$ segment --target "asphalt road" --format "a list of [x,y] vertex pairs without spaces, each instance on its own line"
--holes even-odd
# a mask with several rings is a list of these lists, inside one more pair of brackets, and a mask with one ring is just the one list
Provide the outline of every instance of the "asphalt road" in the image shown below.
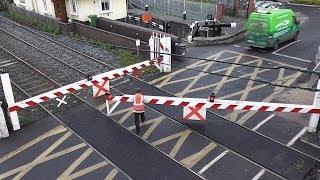
[[[127,114],[118,114],[108,118],[89,106],[83,104],[76,108],[58,115],[63,121],[106,157],[135,179],[200,179],[199,176],[209,179],[250,179],[256,177],[262,179],[280,179],[267,169],[269,169],[288,179],[302,179],[319,160],[320,149],[318,145],[309,145],[299,139],[301,133],[308,122],[308,116],[301,116],[266,113],[257,113],[253,115],[242,113],[235,115],[225,111],[213,112],[207,112],[207,121],[204,125],[197,122],[182,122],[181,117],[182,113],[181,109],[156,106],[147,110],[147,122],[142,129],[143,135],[136,136],[129,131],[134,131],[132,115],[124,111]],[[151,82],[162,77],[158,75],[148,78],[149,83],[167,91],[162,91],[148,84],[132,81],[116,87],[123,92],[132,94],[135,87],[140,86],[145,94],[170,96],[174,95],[205,98],[212,90],[219,89],[218,95],[231,98],[258,101],[268,100],[272,102],[281,102],[293,99],[292,103],[312,103],[313,93],[288,90],[280,90],[269,86],[253,89],[260,85],[241,80],[230,83],[218,76],[203,76],[197,73],[185,71],[180,74],[175,74],[174,78],[170,79],[164,84]],[[248,49],[243,41],[235,44],[196,48],[188,49],[187,55],[211,59],[216,58],[231,62],[239,61],[243,63],[283,65],[306,69],[313,60],[317,49],[320,43],[320,26],[319,8],[292,6],[293,9],[310,17],[301,32],[299,41],[284,43],[278,51],[266,50]],[[297,78],[293,76],[296,72],[288,71],[264,72],[254,73],[260,69],[226,66],[228,65],[199,63],[191,68],[202,70],[204,66],[210,71],[218,71],[225,68],[219,73],[229,73],[236,76],[248,75],[252,78],[256,77],[274,81],[282,74],[291,78],[284,80],[284,84],[293,79],[292,83],[296,83]],[[30,139],[20,135],[14,138],[11,144],[2,141],[7,147],[0,150],[0,158],[27,142]],[[14,159],[0,168],[0,176],[18,166]],[[174,62],[174,64],[184,67],[194,65],[199,60],[189,59],[182,62]],[[47,165],[32,172],[30,178],[39,177],[39,174],[52,166]],[[57,139],[49,139],[48,144],[39,145],[40,149],[36,149],[27,153],[35,155],[40,153],[43,148]],[[102,169],[96,172],[98,177],[112,172],[115,167],[110,165],[109,169]],[[29,136],[35,137],[40,134],[31,135],[40,127],[36,126],[28,131]],[[70,161],[80,156],[79,152],[72,156],[66,157],[65,161]],[[48,123],[47,125],[41,125],[43,132],[49,130],[52,124]],[[96,154],[94,158],[87,161],[94,162],[102,158]],[[78,138],[70,139],[72,143],[82,143]],[[125,179],[125,175],[118,173],[119,179]],[[63,161],[59,161],[54,167],[62,166]],[[129,107],[125,105],[120,105],[121,111]],[[209,84],[216,84],[216,86],[201,88]],[[170,140],[180,137],[175,144]],[[246,116],[251,116],[244,121],[238,122]],[[25,163],[31,160],[23,158]],[[53,178],[54,171],[49,171]],[[234,94],[243,90],[242,94]],[[85,167],[92,164],[85,163]],[[280,93],[272,95],[275,91]]]
[[155,149],[133,134],[126,130],[110,119],[95,109],[85,104],[83,104],[78,107],[66,112],[56,115],[67,125],[89,142],[94,147],[123,170],[131,177],[135,179],[202,179],[181,165],[173,161],[167,156]]
[[[189,123],[185,123],[189,128],[221,144],[269,169],[270,169],[286,178],[293,179],[302,179],[317,162],[313,159],[299,153],[289,148],[253,132],[212,113],[207,113],[207,123],[200,128]],[[163,96],[172,96],[172,94],[162,91],[150,85],[136,81],[131,81],[123,85],[116,87],[123,92],[129,94],[134,94],[135,87],[139,86],[145,94],[149,94]],[[163,106],[155,106],[154,108],[160,112],[178,121],[182,121],[183,122],[181,117],[182,111],[180,107],[172,107],[168,108]]]

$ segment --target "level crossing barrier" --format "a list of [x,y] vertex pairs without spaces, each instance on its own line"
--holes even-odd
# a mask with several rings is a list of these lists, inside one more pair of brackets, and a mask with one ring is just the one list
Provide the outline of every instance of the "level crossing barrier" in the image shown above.
[[[17,112],[28,107],[33,107],[40,103],[66,95],[85,88],[93,87],[93,97],[106,96],[107,113],[109,116],[121,102],[124,103],[133,102],[133,95],[113,96],[110,94],[109,87],[109,80],[133,73],[140,72],[143,68],[154,65],[162,72],[167,72],[171,71],[171,56],[167,54],[169,52],[171,41],[165,37],[154,34],[150,39],[151,44],[155,50],[150,55],[152,60],[145,61],[122,68],[110,71],[91,77],[90,76],[85,79],[27,99],[19,102],[14,102],[14,98],[10,80],[8,73],[1,74],[1,79],[8,108],[0,111],[0,137],[4,138],[9,136],[8,129],[6,125],[6,121],[3,110],[9,112],[10,120],[15,131],[20,129],[20,125]],[[247,101],[226,100],[216,99],[213,102],[212,99],[194,98],[165,97],[163,96],[144,96],[143,102],[149,104],[168,106],[176,106],[183,107],[183,118],[204,121],[206,120],[206,109],[219,110],[240,110],[251,111],[274,112],[301,113],[312,114],[309,124],[309,132],[314,132],[318,124],[320,113],[320,93],[317,91],[313,105],[283,104],[285,103],[271,103]],[[109,106],[110,101],[117,101],[113,107]],[[63,104],[65,96],[60,102],[58,106]],[[318,90],[320,87],[320,80],[318,83]]]
[[[211,103],[209,99],[193,98],[165,97],[161,96],[148,96],[144,95],[143,103],[154,105],[175,106],[179,106],[184,108],[184,112],[183,119],[192,119],[204,121],[206,109],[219,110],[239,110],[250,111],[273,112],[301,113],[307,114],[311,114],[319,116],[320,112],[320,106],[308,105],[289,104],[279,103],[272,103],[260,102],[246,101],[226,100],[216,99]],[[126,95],[118,96],[106,95],[106,102],[108,107],[110,101],[114,101],[118,102],[111,109],[107,108],[107,113],[109,116],[119,103],[119,102],[124,103],[133,102],[133,95]],[[188,109],[190,113],[186,113]]]
[[[43,102],[46,102],[52,99],[55,99],[59,102],[58,107],[63,104],[68,104],[65,101],[66,95],[85,88],[92,87],[93,95],[94,98],[104,95],[109,92],[109,84],[110,80],[118,78],[125,75],[132,74],[133,77],[137,77],[141,73],[142,69],[149,66],[154,65],[162,72],[171,72],[171,38],[159,34],[153,33],[149,41],[151,49],[155,51],[150,53],[151,60],[145,61],[121,68],[93,76],[89,76],[85,79],[50,91],[27,99],[19,102],[15,102],[11,85],[9,74],[5,73],[1,74],[1,80],[3,87],[5,98],[6,103],[8,104],[8,108],[0,112],[0,138],[4,138],[9,136],[8,129],[6,122],[6,118],[4,114],[8,111],[10,120],[9,120],[13,127],[14,132],[15,131],[20,129],[20,124],[17,112],[21,110],[29,107],[33,107]],[[61,100],[58,97],[64,96]]]
[[[57,98],[67,94],[73,93],[76,91],[87,88],[92,87],[93,91],[93,96],[98,97],[103,95],[108,92],[109,86],[109,81],[120,77],[126,75],[134,73],[152,65],[161,63],[163,58],[159,57],[158,59],[150,60],[145,61],[122,68],[117,69],[84,79],[68,85],[47,92],[27,99],[19,102],[15,102],[11,85],[9,74],[5,73],[1,74],[1,79],[3,87],[5,98],[9,108],[4,110],[9,112],[10,120],[13,126],[13,130],[15,131],[20,129],[20,124],[17,112],[21,110],[29,107],[33,107],[43,102],[46,102],[52,99],[57,99]],[[0,137],[4,138],[9,136],[8,129],[6,123],[6,119],[3,111],[0,111]],[[64,102],[63,98],[60,102]],[[61,105],[61,103],[58,104]]]

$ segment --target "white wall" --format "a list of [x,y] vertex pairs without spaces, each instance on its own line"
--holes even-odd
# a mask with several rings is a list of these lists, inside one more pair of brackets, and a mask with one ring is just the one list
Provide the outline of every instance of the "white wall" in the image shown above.
[[30,11],[34,11],[34,6],[32,0],[25,0],[25,3],[20,3],[20,0],[14,0],[14,2],[16,5],[17,6],[25,9]]
[[53,2],[50,0],[45,0],[45,1],[47,5],[47,9],[46,11],[44,5],[43,0],[35,0],[33,1],[37,1],[37,9],[38,7],[37,12],[40,14],[50,16],[54,18],[55,18],[55,12]]
[[25,0],[25,3],[20,3],[20,0],[14,0],[14,3],[19,7],[21,7],[27,10],[36,12],[37,13],[48,16],[55,18],[55,14],[53,2],[50,0],[45,0],[47,5],[47,11],[45,10],[43,0]]
[[110,12],[106,13],[102,13],[101,10],[100,0],[76,0],[78,12],[77,14],[73,14],[71,13],[70,0],[66,0],[66,6],[68,17],[76,20],[83,21],[87,21],[89,20],[88,16],[91,15],[96,15],[99,17],[103,17],[114,20],[117,19],[125,18],[127,15],[127,13],[126,0],[109,0],[111,1],[110,6]]

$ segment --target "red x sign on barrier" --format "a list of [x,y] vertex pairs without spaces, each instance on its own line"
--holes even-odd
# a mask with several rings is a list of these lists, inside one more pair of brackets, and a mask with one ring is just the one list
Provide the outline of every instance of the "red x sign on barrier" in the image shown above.
[[137,69],[139,70],[135,70],[132,72],[132,76],[136,78],[139,78],[140,75],[141,77],[142,69]]
[[196,120],[205,121],[206,115],[206,109],[201,107],[184,107],[183,112],[183,119],[189,119]]
[[97,82],[93,82],[94,86],[93,84],[93,92],[94,98],[98,97],[105,94],[109,94],[109,80],[104,80],[100,86],[100,84],[97,80]]

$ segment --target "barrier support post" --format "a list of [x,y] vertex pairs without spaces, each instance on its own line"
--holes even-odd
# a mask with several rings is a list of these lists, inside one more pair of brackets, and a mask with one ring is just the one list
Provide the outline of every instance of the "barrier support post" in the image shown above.
[[111,116],[110,115],[121,102],[122,101],[118,101],[110,108],[109,104],[109,100],[107,98],[106,101],[106,106],[107,112],[107,116]]
[[[308,128],[308,132],[313,133],[315,133],[317,131],[318,121],[319,123],[320,114],[311,114]],[[317,91],[314,98],[313,106],[320,107],[320,92],[318,91]],[[320,89],[320,79],[318,80],[317,89]]]
[[[14,98],[13,92],[12,90],[10,78],[8,73],[3,73],[5,74],[1,74],[1,80],[5,97],[6,101],[8,105],[9,106],[15,103]],[[20,123],[18,117],[18,115],[16,111],[9,113],[11,121],[13,128],[14,132],[15,131],[20,129]]]
[[1,102],[0,115],[0,138],[4,138],[9,137],[9,133],[7,125],[5,116],[4,111],[2,108],[3,103],[1,100],[0,104]]

